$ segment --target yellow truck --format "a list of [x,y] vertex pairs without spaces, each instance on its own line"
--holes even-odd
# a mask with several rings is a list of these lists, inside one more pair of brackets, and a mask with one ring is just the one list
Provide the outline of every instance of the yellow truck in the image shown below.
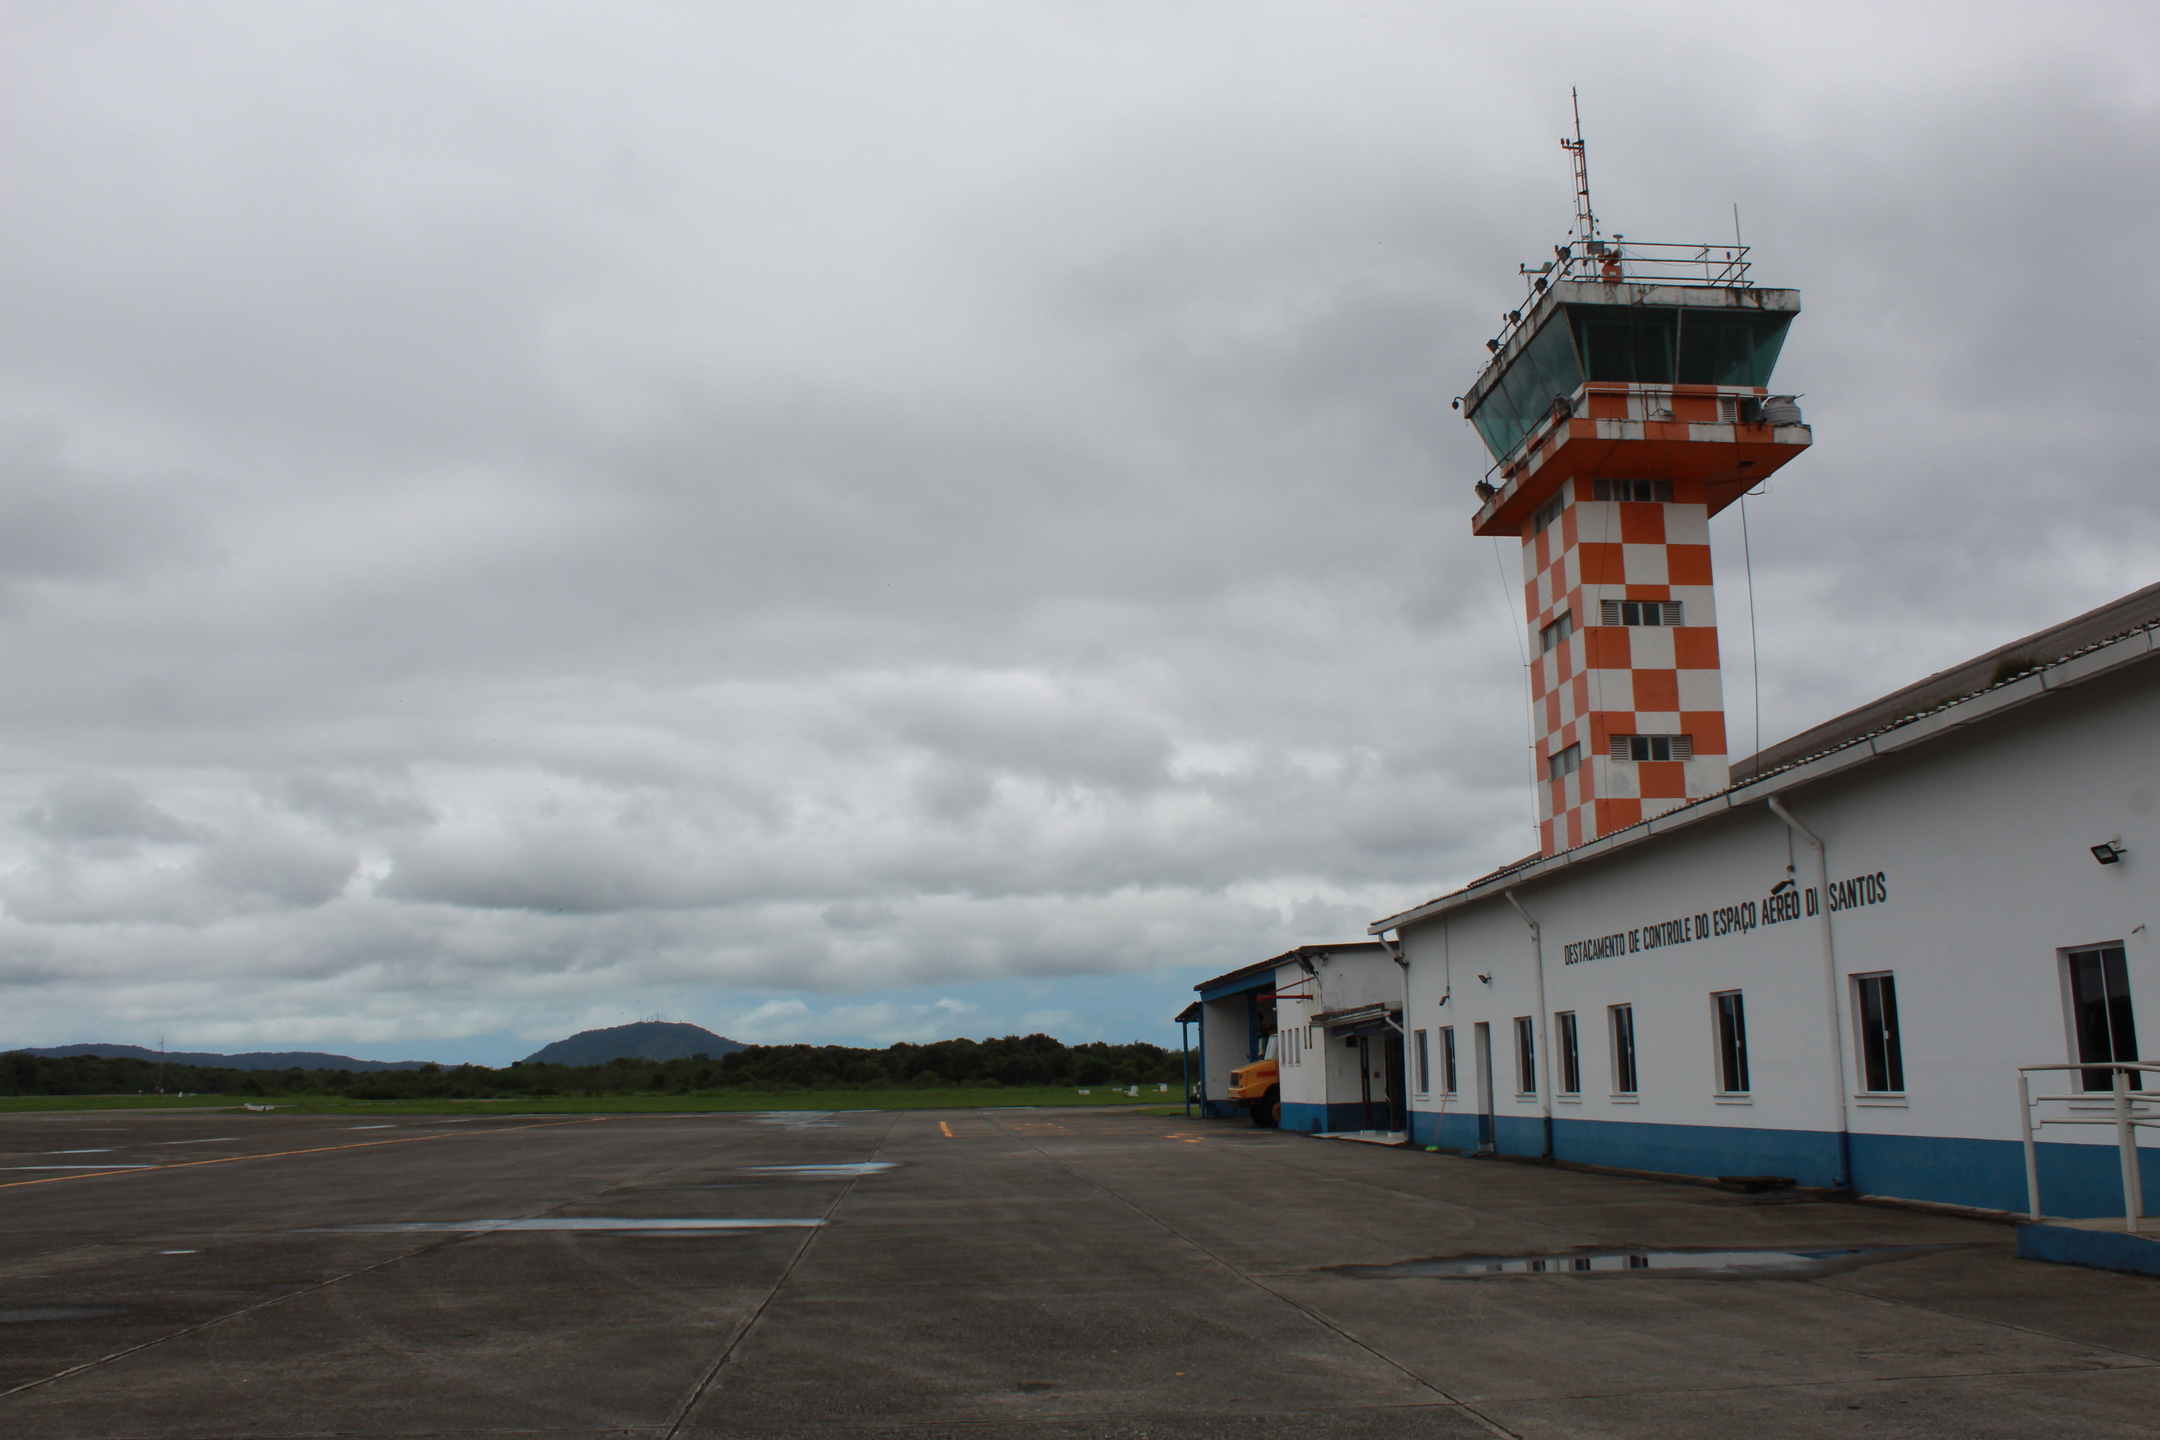
[[1246,1102],[1253,1125],[1269,1129],[1279,1125],[1281,1117],[1281,1098],[1278,1061],[1274,1054],[1275,1036],[1270,1034],[1264,1038],[1262,1057],[1231,1071],[1228,1099]]

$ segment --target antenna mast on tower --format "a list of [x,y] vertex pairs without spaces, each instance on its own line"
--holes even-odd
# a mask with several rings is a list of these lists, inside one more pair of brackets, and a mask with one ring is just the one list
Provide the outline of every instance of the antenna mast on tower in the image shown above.
[[1561,144],[1571,154],[1575,174],[1577,197],[1577,238],[1586,243],[1600,239],[1591,201],[1586,158],[1586,148],[1582,132],[1578,91],[1571,86],[1571,101],[1573,105],[1575,124],[1575,136],[1572,140],[1562,137]]

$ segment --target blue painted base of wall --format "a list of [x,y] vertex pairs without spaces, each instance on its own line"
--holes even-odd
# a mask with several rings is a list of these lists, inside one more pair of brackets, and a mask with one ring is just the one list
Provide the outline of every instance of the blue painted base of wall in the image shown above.
[[1281,1128],[1304,1133],[1355,1131],[1365,1128],[1365,1108],[1357,1102],[1324,1104],[1303,1102],[1296,1103],[1284,1102]]
[[[1832,1132],[1581,1119],[1556,1114],[1553,1123],[1553,1157],[1564,1161],[1687,1175],[1775,1174],[1809,1186],[1829,1187],[1839,1180],[1838,1136]],[[1852,1171],[1848,1184],[1861,1193],[2022,1212],[2027,1204],[2021,1146],[2017,1142],[1946,1137],[1851,1134],[1849,1141]],[[2123,1205],[2117,1152],[2112,1145],[2044,1143],[2037,1146],[2043,1211],[2066,1218],[2120,1216]],[[1473,1113],[1412,1111],[1410,1143],[1473,1151],[1479,1147],[1481,1117]],[[1535,1157],[1545,1153],[1540,1117],[1503,1114],[1489,1119],[1493,1148],[1504,1154]],[[2160,1150],[2147,1149],[2139,1157],[2148,1193],[2160,1193]]]
[[2160,1276],[2160,1240],[2118,1231],[2088,1230],[2045,1224],[2029,1223],[2017,1225],[2017,1253],[2023,1258],[2150,1275]]

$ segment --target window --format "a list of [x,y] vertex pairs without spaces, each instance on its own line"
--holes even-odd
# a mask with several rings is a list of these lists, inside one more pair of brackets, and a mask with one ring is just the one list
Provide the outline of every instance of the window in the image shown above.
[[1607,626],[1677,627],[1684,624],[1684,602],[1672,601],[1606,599],[1601,602],[1601,622]]
[[[2068,952],[2066,958],[2079,1060],[2089,1062],[2128,1061],[2139,1059],[2123,945],[2116,944]],[[2088,1070],[2081,1072],[2084,1091],[2105,1091],[2113,1089],[2112,1071]],[[2128,1088],[2141,1089],[2139,1073],[2129,1072]]]
[[1594,495],[1596,500],[1644,503],[1670,503],[1673,498],[1673,483],[1669,480],[1596,479],[1594,483]]
[[1536,1093],[1538,1089],[1536,1072],[1533,1022],[1530,1016],[1522,1016],[1514,1020],[1518,1068],[1518,1094],[1527,1095]]
[[1743,1000],[1741,992],[1734,991],[1713,995],[1718,1039],[1718,1086],[1720,1094],[1745,1095],[1750,1090]]
[[1413,1046],[1415,1066],[1415,1091],[1421,1095],[1429,1093],[1430,1083],[1428,1035],[1424,1029],[1413,1031]]
[[1532,518],[1532,534],[1541,533],[1557,520],[1565,508],[1565,491],[1546,502],[1535,511]]
[[1692,739],[1688,736],[1641,736],[1615,735],[1610,738],[1610,757],[1615,760],[1628,761],[1653,761],[1686,760],[1692,758]]
[[1613,1063],[1613,1090],[1618,1095],[1634,1095],[1638,1093],[1635,1037],[1631,1005],[1616,1005],[1609,1008]]
[[1575,743],[1548,757],[1549,778],[1555,782],[1580,768],[1581,760],[1581,743]]
[[1869,1092],[1900,1093],[1905,1090],[1894,978],[1889,974],[1856,977],[1857,1005],[1863,1090]]
[[1555,1017],[1559,1030],[1558,1051],[1561,1072],[1558,1090],[1563,1095],[1579,1095],[1581,1091],[1578,1030],[1575,1012],[1558,1012]]
[[1565,612],[1553,622],[1543,627],[1540,632],[1541,653],[1550,651],[1563,642],[1574,632],[1575,628],[1572,612]]
[[1717,410],[1719,422],[1728,424],[1736,423],[1739,417],[1739,397],[1730,395],[1717,397]]
[[1453,1027],[1444,1027],[1439,1030],[1443,1093],[1452,1096],[1458,1092],[1455,1032]]

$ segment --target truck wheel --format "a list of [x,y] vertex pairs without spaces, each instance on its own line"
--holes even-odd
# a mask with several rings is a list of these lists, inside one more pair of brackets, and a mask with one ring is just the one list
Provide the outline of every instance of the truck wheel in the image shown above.
[[1269,1089],[1262,1098],[1251,1103],[1250,1110],[1252,1122],[1256,1127],[1275,1128],[1280,1124],[1281,1106],[1279,1089]]

